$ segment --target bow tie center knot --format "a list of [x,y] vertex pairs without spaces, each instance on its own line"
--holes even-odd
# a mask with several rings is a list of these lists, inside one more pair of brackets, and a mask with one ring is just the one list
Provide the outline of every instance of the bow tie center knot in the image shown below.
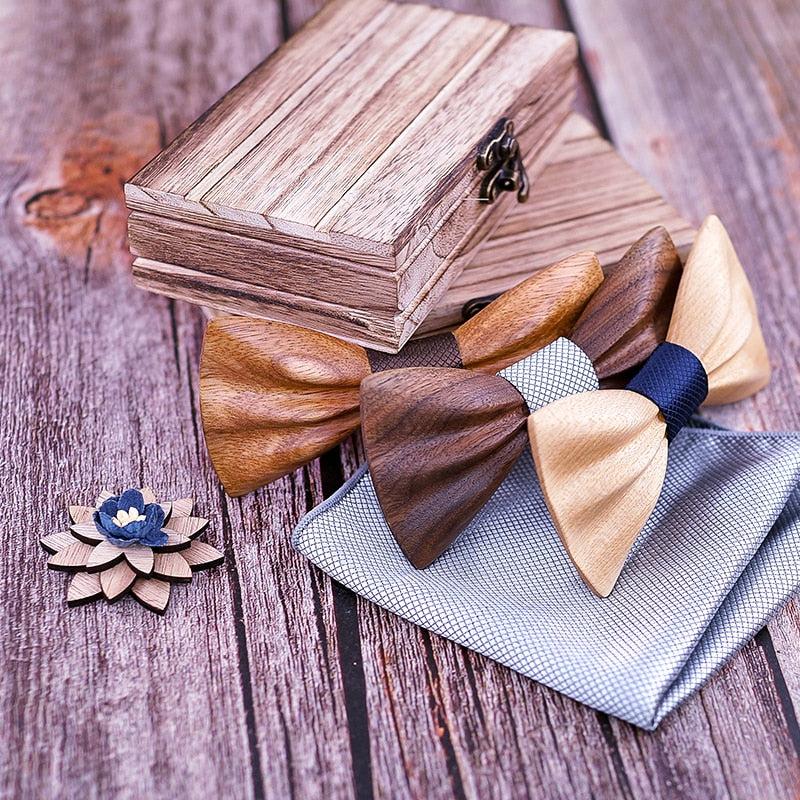
[[626,388],[650,399],[660,410],[666,422],[667,428],[667,438],[670,443],[705,399],[708,393],[708,381],[707,374],[699,358],[689,350],[679,345],[669,342],[664,342],[658,346]]

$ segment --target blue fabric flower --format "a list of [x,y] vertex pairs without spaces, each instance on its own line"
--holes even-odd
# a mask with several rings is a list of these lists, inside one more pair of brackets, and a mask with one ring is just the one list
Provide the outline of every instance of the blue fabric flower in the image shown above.
[[165,520],[165,513],[162,507],[156,503],[145,504],[142,493],[136,489],[128,489],[120,495],[107,499],[93,515],[94,524],[100,533],[114,545],[125,547],[135,543],[151,547],[163,546],[167,539],[167,533],[161,530]]

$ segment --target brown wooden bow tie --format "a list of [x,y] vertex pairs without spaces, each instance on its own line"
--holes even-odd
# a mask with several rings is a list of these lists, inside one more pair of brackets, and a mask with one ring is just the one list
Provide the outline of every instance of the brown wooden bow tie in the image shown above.
[[392,370],[365,378],[361,390],[362,432],[373,485],[388,526],[409,561],[419,570],[429,565],[450,546],[503,481],[527,443],[526,421],[530,412],[523,396],[509,381],[498,375],[484,375],[465,370],[431,367]]
[[200,399],[204,433],[211,460],[228,494],[242,495],[296,469],[342,441],[359,426],[359,382],[375,371],[412,364],[431,363],[456,365],[491,374],[568,333],[596,362],[602,377],[626,371],[643,361],[662,339],[666,331],[681,264],[666,230],[656,227],[635,244],[596,291],[602,276],[595,254],[584,251],[550,266],[504,294],[452,333],[411,344],[395,357],[377,353],[314,331],[271,321],[225,316],[209,321],[200,363]]

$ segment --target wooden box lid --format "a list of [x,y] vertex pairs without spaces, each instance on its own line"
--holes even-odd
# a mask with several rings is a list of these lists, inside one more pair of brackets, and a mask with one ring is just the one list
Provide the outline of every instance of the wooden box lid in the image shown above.
[[475,242],[485,237],[513,198],[504,193],[491,205],[479,200],[486,174],[475,164],[478,147],[502,118],[512,119],[531,179],[540,171],[547,145],[568,111],[574,85],[575,41],[569,33],[506,25],[501,21],[389,0],[334,0],[295,36],[225,96],[134,177],[126,187],[135,278],[147,288],[192,300],[192,290],[222,280],[232,284],[224,308],[298,323],[384,350],[397,350],[468,261]]

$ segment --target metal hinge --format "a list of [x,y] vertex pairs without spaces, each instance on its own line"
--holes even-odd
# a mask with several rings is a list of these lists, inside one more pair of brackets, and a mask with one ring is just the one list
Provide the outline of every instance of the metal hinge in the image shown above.
[[529,181],[523,163],[518,142],[514,135],[514,121],[503,118],[495,126],[478,148],[477,159],[477,170],[488,172],[481,185],[480,202],[492,203],[502,191],[516,192],[518,202],[526,202],[529,194]]

